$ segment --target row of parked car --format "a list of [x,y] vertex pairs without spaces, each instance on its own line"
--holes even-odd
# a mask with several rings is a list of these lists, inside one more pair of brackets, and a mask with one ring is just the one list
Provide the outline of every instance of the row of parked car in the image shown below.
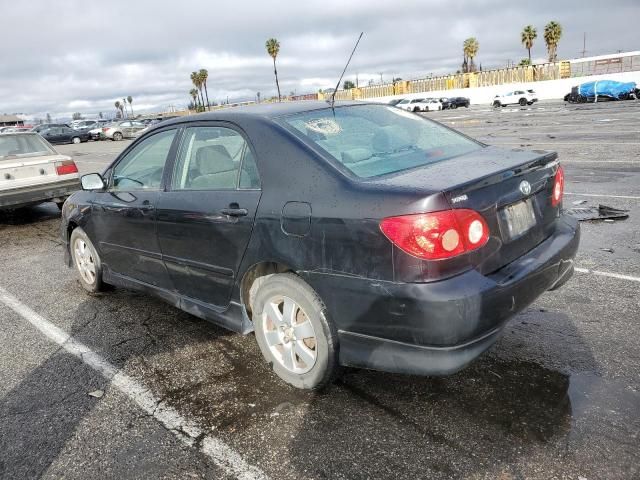
[[468,108],[470,104],[470,100],[465,97],[455,97],[447,98],[444,97],[440,98],[402,98],[391,100],[388,104],[412,112],[422,112],[437,111],[447,109],[455,109],[459,107],[464,107]]
[[75,121],[70,124],[54,123],[45,123],[32,128],[17,126],[0,128],[0,134],[32,132],[38,133],[51,144],[65,144],[70,143],[77,144],[93,140],[109,140],[118,141],[128,138],[135,138],[152,126],[161,121],[161,119],[147,119],[143,120],[117,120]]

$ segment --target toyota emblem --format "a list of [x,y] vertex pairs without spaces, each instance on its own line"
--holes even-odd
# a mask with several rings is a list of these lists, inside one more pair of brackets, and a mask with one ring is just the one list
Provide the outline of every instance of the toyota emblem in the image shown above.
[[529,182],[527,181],[522,181],[519,185],[519,189],[523,195],[529,195],[531,192],[531,186]]

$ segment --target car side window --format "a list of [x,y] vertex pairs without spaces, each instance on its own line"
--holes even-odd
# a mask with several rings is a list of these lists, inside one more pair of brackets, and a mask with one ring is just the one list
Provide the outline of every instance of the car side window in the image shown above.
[[259,189],[261,185],[254,155],[247,144],[245,148],[240,175],[239,189]]
[[186,129],[176,164],[172,181],[172,189],[177,190],[225,190],[237,188],[241,161],[247,145],[243,137],[233,129],[222,127],[192,127]]
[[174,138],[177,130],[173,129],[161,132],[146,138],[139,143],[120,160],[113,170],[111,190],[116,191],[151,190],[159,190],[162,180],[163,170]]

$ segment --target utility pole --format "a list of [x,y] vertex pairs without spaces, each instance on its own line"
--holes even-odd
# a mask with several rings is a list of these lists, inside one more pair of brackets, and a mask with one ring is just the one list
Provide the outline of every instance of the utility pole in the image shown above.
[[356,88],[359,88],[358,73],[356,73]]
[[584,32],[583,35],[583,49],[581,53],[582,53],[582,58],[584,58],[586,53],[586,32]]
[[380,84],[383,84],[383,76],[382,72],[378,75],[380,75]]

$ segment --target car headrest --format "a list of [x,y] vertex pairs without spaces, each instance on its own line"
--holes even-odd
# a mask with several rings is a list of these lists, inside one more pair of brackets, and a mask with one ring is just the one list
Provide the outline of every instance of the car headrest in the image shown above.
[[380,152],[391,152],[401,150],[410,146],[411,146],[411,140],[409,134],[401,127],[397,125],[388,125],[378,129],[372,140],[372,145],[375,151]]
[[196,163],[201,175],[212,174],[235,170],[235,165],[227,149],[222,145],[208,145],[199,148],[196,153]]

